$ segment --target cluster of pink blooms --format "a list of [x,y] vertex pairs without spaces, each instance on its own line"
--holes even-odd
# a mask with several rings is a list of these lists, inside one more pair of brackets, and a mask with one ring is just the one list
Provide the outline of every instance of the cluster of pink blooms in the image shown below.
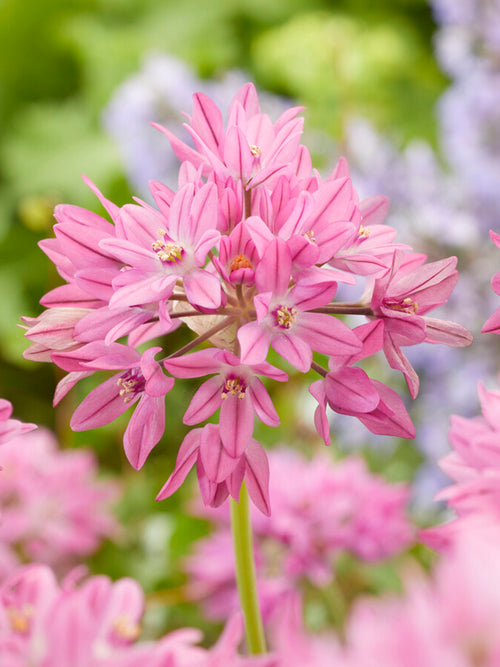
[[144,611],[144,593],[133,579],[124,578],[114,583],[106,576],[94,576],[78,585],[82,574],[74,570],[59,587],[51,568],[44,565],[29,565],[21,568],[0,586],[0,653],[4,667],[129,667],[225,667],[278,667],[275,659],[268,657],[252,659],[239,657],[237,651],[242,635],[242,624],[239,618],[232,618],[216,645],[210,651],[195,645],[203,638],[197,629],[186,628],[175,631],[155,642],[136,642],[142,633],[140,624]]
[[345,658],[337,663],[347,667],[366,667],[372,665],[383,665],[387,667],[478,667],[497,667],[500,663],[500,537],[498,526],[493,531],[490,525],[486,530],[479,529],[460,532],[450,549],[434,570],[431,581],[422,575],[406,578],[406,591],[404,596],[372,601],[364,600],[357,602],[347,623]]
[[[291,450],[272,450],[268,453],[272,480],[270,495],[273,509],[270,518],[257,511],[253,513],[252,520],[260,602],[266,618],[288,592],[300,589],[300,584],[305,578],[318,587],[327,587],[334,577],[335,561],[339,554],[347,551],[366,561],[379,561],[401,552],[411,544],[414,532],[405,510],[410,491],[406,486],[391,484],[368,472],[362,458],[351,457],[334,464],[329,456],[318,455],[311,461]],[[208,537],[198,541],[195,551],[186,561],[189,580],[188,588],[194,598],[203,598],[208,617],[226,618],[239,606],[235,582],[235,569],[228,512],[225,506],[215,510],[201,512],[217,522],[217,530]]]
[[66,571],[82,558],[96,551],[103,538],[117,536],[118,527],[111,511],[111,502],[117,498],[117,487],[109,482],[101,482],[96,479],[97,467],[95,458],[90,451],[78,450],[60,450],[53,435],[44,429],[16,437],[0,447],[0,580],[4,580],[23,561],[48,563],[59,571]]
[[[55,209],[55,238],[40,243],[67,283],[49,292],[40,302],[48,309],[36,318],[23,318],[32,344],[25,356],[54,363],[69,373],[56,388],[57,402],[81,379],[101,370],[116,373],[89,393],[74,413],[70,426],[81,431],[107,424],[136,404],[124,437],[125,452],[132,466],[140,468],[165,431],[165,398],[177,378],[211,377],[200,385],[184,416],[184,424],[196,426],[219,410],[219,420],[191,430],[180,447],[175,469],[157,498],[164,499],[176,490],[195,463],[204,504],[218,506],[229,495],[237,499],[244,479],[252,500],[263,513],[270,514],[266,452],[253,437],[255,416],[267,426],[278,426],[279,419],[263,380],[287,381],[287,374],[267,361],[269,350],[300,372],[314,371],[320,377],[309,389],[318,402],[315,421],[319,434],[330,443],[327,408],[356,417],[372,432],[413,438],[414,428],[401,399],[391,388],[369,377],[357,362],[382,350],[390,366],[404,374],[413,398],[418,392],[418,377],[401,348],[426,342],[462,347],[471,343],[471,335],[462,325],[429,317],[428,313],[447,300],[457,281],[456,257],[426,264],[426,257],[395,241],[395,231],[383,223],[389,203],[380,195],[359,202],[345,161],[341,160],[325,180],[312,168],[310,154],[300,143],[303,121],[298,107],[287,110],[273,123],[260,109],[254,85],[245,84],[230,103],[226,125],[217,106],[205,94],[195,94],[192,116],[186,126],[195,147],[190,147],[160,125],[181,163],[177,192],[157,181],[149,184],[156,207],[139,200],[120,208],[108,200],[87,180],[113,222],[77,206],[61,205]],[[183,323],[198,336],[176,351],[166,337],[164,347],[136,348],[177,329]],[[367,283],[363,298],[357,303],[333,302],[339,283],[354,284],[358,275]],[[357,313],[366,322],[352,329],[336,316]],[[190,352],[197,346],[208,341],[213,347]]]

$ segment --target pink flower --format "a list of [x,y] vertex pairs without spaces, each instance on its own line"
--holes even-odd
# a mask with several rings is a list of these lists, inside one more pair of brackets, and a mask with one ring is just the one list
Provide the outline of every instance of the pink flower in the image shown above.
[[326,354],[339,353],[349,354],[360,348],[359,342],[352,332],[343,322],[326,314],[306,312],[330,302],[336,289],[336,283],[328,284],[321,283],[316,286],[301,287],[300,283],[289,290],[292,267],[292,257],[287,244],[279,239],[274,239],[269,245],[256,270],[256,285],[259,292],[254,301],[257,317],[256,321],[243,325],[238,332],[238,338],[241,348],[241,358],[244,363],[257,364],[265,360],[270,344],[285,359],[302,372],[307,372],[311,366],[313,349]]
[[364,667],[372,662],[373,656],[377,656],[377,661],[389,667],[419,667],[423,665],[438,665],[446,667],[471,667],[478,664],[493,667],[500,663],[500,561],[499,554],[500,536],[498,530],[487,533],[480,531],[462,532],[454,547],[438,564],[429,582],[421,576],[407,581],[405,597],[374,601],[366,600],[357,603],[347,624],[346,637],[346,648],[342,663],[350,667]]
[[[419,381],[400,348],[424,341],[459,346],[470,344],[471,336],[462,326],[427,317],[426,313],[447,299],[457,279],[454,258],[424,266],[424,257],[395,242],[395,231],[383,224],[389,203],[381,196],[359,202],[346,161],[341,158],[325,180],[313,169],[309,152],[300,143],[303,122],[296,107],[288,110],[274,122],[260,110],[255,86],[246,83],[235,95],[224,124],[222,113],[206,95],[196,93],[187,128],[195,147],[188,146],[162,127],[181,162],[177,192],[156,181],[150,185],[154,206],[141,201],[117,207],[85,178],[107,212],[111,221],[78,207],[62,205],[56,208],[55,237],[40,244],[68,284],[51,291],[41,302],[48,310],[38,318],[25,318],[26,337],[34,342],[26,354],[30,359],[51,360],[68,372],[56,388],[56,403],[80,380],[96,370],[117,370],[117,374],[92,392],[77,410],[71,423],[76,430],[97,427],[123,413],[128,405],[138,402],[125,435],[125,449],[132,465],[140,468],[164,430],[164,400],[174,381],[157,370],[161,361],[177,377],[214,376],[201,385],[183,418],[188,425],[197,424],[220,409],[219,429],[205,427],[184,444],[175,470],[161,496],[175,488],[183,470],[196,462],[204,497],[211,506],[229,495],[237,498],[242,478],[254,487],[254,501],[268,512],[263,452],[253,439],[254,414],[267,425],[278,425],[278,417],[258,374],[281,382],[285,374],[266,363],[271,349],[300,372],[316,371],[325,380],[311,386],[319,404],[315,421],[322,436],[329,441],[326,407],[355,416],[376,433],[411,436],[415,433],[400,397],[391,389],[371,379],[357,363],[380,349],[362,339],[338,316],[355,315],[383,322],[383,349],[391,366],[404,372],[414,397]],[[358,276],[368,277],[371,295],[365,302],[345,303],[335,301],[338,283],[355,284]],[[141,355],[136,348],[158,339],[165,353],[155,362],[151,350]],[[183,325],[190,337],[176,349],[169,334]],[[182,358],[203,343],[220,351],[197,356]],[[113,347],[121,337],[128,353],[120,353]],[[200,369],[187,368],[203,359]]]
[[124,448],[129,462],[137,469],[141,467],[152,449],[160,440],[164,432],[165,414],[165,396],[174,385],[174,380],[164,375],[159,364],[153,358],[162,348],[151,348],[141,355],[137,350],[115,343],[109,347],[109,353],[98,357],[93,361],[83,362],[82,366],[102,370],[127,369],[113,376],[91,391],[74,413],[71,422],[73,430],[80,431],[99,427],[112,421],[122,414],[134,403],[138,404],[124,434]]
[[213,424],[208,424],[202,429],[195,429],[189,432],[180,447],[174,470],[157,496],[157,500],[162,500],[168,497],[178,489],[195,463],[202,496],[205,504],[216,508],[230,495],[238,501],[242,481],[245,480],[250,497],[258,509],[266,515],[270,515],[269,488],[269,469],[266,455],[260,444],[252,438],[248,443],[243,453],[233,457],[226,451],[221,438],[219,427]]
[[453,257],[428,264],[424,264],[426,257],[422,255],[410,254],[406,255],[398,249],[394,254],[392,268],[382,277],[374,281],[371,297],[371,307],[375,317],[383,319],[384,325],[384,352],[391,367],[401,371],[406,378],[412,397],[417,396],[419,383],[418,376],[401,350],[401,346],[412,345],[420,342],[443,343],[455,347],[467,346],[473,341],[469,331],[460,325],[423,316],[428,312],[446,302],[458,279],[458,274],[455,268],[457,259]]
[[20,553],[24,559],[47,563],[60,572],[65,571],[83,557],[91,554],[96,550],[103,539],[115,536],[118,531],[117,523],[111,513],[110,505],[117,495],[117,488],[111,482],[101,482],[96,479],[96,462],[92,453],[88,451],[59,450],[52,434],[42,428],[31,433],[18,436],[0,448],[0,510],[1,514],[0,533],[0,580],[9,574],[20,562]]
[[190,355],[166,360],[163,365],[175,377],[186,378],[218,373],[200,386],[185,413],[183,422],[190,425],[199,423],[210,417],[220,407],[219,431],[222,444],[227,454],[234,458],[239,458],[244,452],[252,436],[254,427],[254,413],[261,421],[269,426],[279,426],[279,419],[270,397],[262,382],[256,375],[260,374],[279,381],[286,381],[289,376],[265,361],[254,366],[241,364],[240,359],[228,351],[208,349]]
[[478,388],[482,412],[480,416],[469,419],[452,414],[449,438],[453,451],[440,461],[440,466],[449,477],[453,480],[454,484],[444,489],[436,496],[436,500],[445,500],[456,513],[455,519],[446,524],[420,531],[420,538],[432,547],[439,549],[449,548],[456,538],[470,523],[470,519],[489,525],[494,529],[500,525],[500,390],[487,391],[480,383]]
[[113,583],[105,576],[94,576],[77,587],[75,580],[77,573],[70,575],[60,589],[51,570],[44,565],[30,565],[20,569],[0,586],[0,653],[5,664],[14,667],[21,667],[28,664],[40,667],[138,667],[146,664],[152,667],[207,665],[208,656],[207,651],[192,645],[201,639],[200,633],[191,629],[179,630],[157,642],[135,643],[141,633],[140,622],[144,609],[144,597],[141,588],[134,580],[125,578]]

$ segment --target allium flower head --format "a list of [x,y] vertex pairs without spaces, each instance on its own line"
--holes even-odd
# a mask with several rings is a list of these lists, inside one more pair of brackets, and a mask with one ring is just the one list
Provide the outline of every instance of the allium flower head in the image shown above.
[[[457,346],[469,344],[470,336],[462,326],[427,318],[427,312],[447,299],[456,279],[454,258],[426,265],[425,256],[409,253],[410,247],[395,242],[395,231],[383,225],[388,203],[382,196],[360,201],[343,158],[324,179],[312,167],[309,151],[300,144],[303,123],[298,106],[284,111],[275,122],[261,110],[255,87],[249,83],[241,87],[231,101],[226,117],[206,93],[194,94],[192,112],[185,127],[192,143],[177,138],[170,129],[156,125],[168,138],[180,165],[177,191],[156,180],[150,186],[153,205],[140,201],[117,208],[86,178],[111,220],[72,205],[56,208],[55,238],[41,244],[67,284],[52,291],[42,301],[49,311],[37,318],[25,318],[28,338],[34,342],[26,356],[54,362],[69,373],[55,391],[57,401],[81,379],[101,370],[114,370],[117,374],[92,391],[76,411],[71,425],[80,431],[107,423],[138,402],[123,441],[130,463],[140,468],[165,429],[165,398],[177,378],[211,376],[196,392],[184,416],[184,423],[195,426],[219,411],[219,424],[205,424],[189,432],[181,446],[174,471],[159,495],[163,499],[178,487],[195,464],[205,503],[216,506],[229,495],[236,499],[244,479],[255,504],[269,514],[268,467],[265,452],[253,437],[255,416],[266,425],[277,426],[280,421],[264,383],[286,380],[286,372],[267,363],[270,347],[277,353],[278,362],[304,373],[312,370],[325,380],[311,391],[320,404],[316,424],[321,435],[329,442],[325,404],[357,417],[376,433],[413,436],[413,427],[399,397],[386,386],[370,379],[364,370],[353,366],[383,347],[391,366],[405,373],[414,397],[417,384],[415,373],[399,348],[426,340]],[[358,303],[335,302],[338,283],[352,284],[369,277],[373,295]],[[345,313],[380,322],[376,335],[364,335],[341,320]],[[190,337],[182,347],[174,350],[168,335],[183,324]],[[321,354],[330,358],[328,370],[317,361]],[[192,352],[200,344],[212,345],[212,349]],[[412,304],[419,302],[419,315]]]

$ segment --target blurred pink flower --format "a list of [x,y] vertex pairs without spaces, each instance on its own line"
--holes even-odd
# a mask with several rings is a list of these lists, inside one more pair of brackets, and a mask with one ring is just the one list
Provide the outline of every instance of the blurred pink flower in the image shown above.
[[500,533],[497,526],[496,530],[479,530],[461,531],[451,550],[439,562],[430,581],[422,576],[407,577],[405,596],[375,600],[362,600],[356,603],[346,627],[346,649],[341,664],[347,667],[364,667],[381,664],[385,667],[474,667],[498,667],[500,663]]
[[45,565],[33,564],[19,569],[0,586],[0,654],[3,667],[116,667],[221,667],[279,667],[276,658],[271,656],[249,657],[241,656],[238,650],[242,642],[243,624],[239,615],[232,617],[214,648],[208,650],[195,645],[203,638],[201,632],[193,628],[181,628],[166,635],[157,641],[137,642],[142,632],[140,625],[145,605],[143,590],[135,580],[126,577],[113,583],[107,576],[93,576],[80,583],[82,572],[72,571],[59,587],[52,570]]
[[118,525],[111,512],[111,503],[117,498],[118,490],[114,483],[96,480],[97,466],[93,452],[82,450],[60,450],[53,435],[45,429],[39,429],[34,432],[17,437],[0,448],[0,578],[5,578],[18,563],[27,560],[47,563],[59,570],[66,570],[84,557],[96,551],[103,539],[118,535]]
[[[335,560],[341,552],[347,551],[366,561],[378,561],[392,556],[409,547],[415,532],[405,512],[410,490],[405,486],[390,484],[368,472],[362,459],[352,457],[335,463],[327,456],[319,455],[309,461],[296,452],[282,449],[269,451],[270,471],[273,482],[269,492],[274,512],[268,517],[256,511],[252,516],[260,601],[267,615],[286,592],[292,590],[305,579],[320,587],[327,587],[335,575]],[[216,521],[217,529],[212,535],[197,542],[193,555],[186,560],[186,567],[191,579],[189,587],[195,597],[205,596],[204,606],[212,617],[227,618],[237,603],[233,556],[230,548],[229,517],[226,507],[205,512],[208,517]]]

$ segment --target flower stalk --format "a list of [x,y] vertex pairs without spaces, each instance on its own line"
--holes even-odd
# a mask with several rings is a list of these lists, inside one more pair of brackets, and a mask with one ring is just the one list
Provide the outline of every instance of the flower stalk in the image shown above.
[[231,498],[231,525],[233,537],[237,585],[241,607],[244,617],[246,639],[248,651],[250,655],[266,654],[266,647],[262,619],[258,602],[255,567],[253,553],[253,542],[249,506],[249,498],[245,483],[241,487],[238,503]]

